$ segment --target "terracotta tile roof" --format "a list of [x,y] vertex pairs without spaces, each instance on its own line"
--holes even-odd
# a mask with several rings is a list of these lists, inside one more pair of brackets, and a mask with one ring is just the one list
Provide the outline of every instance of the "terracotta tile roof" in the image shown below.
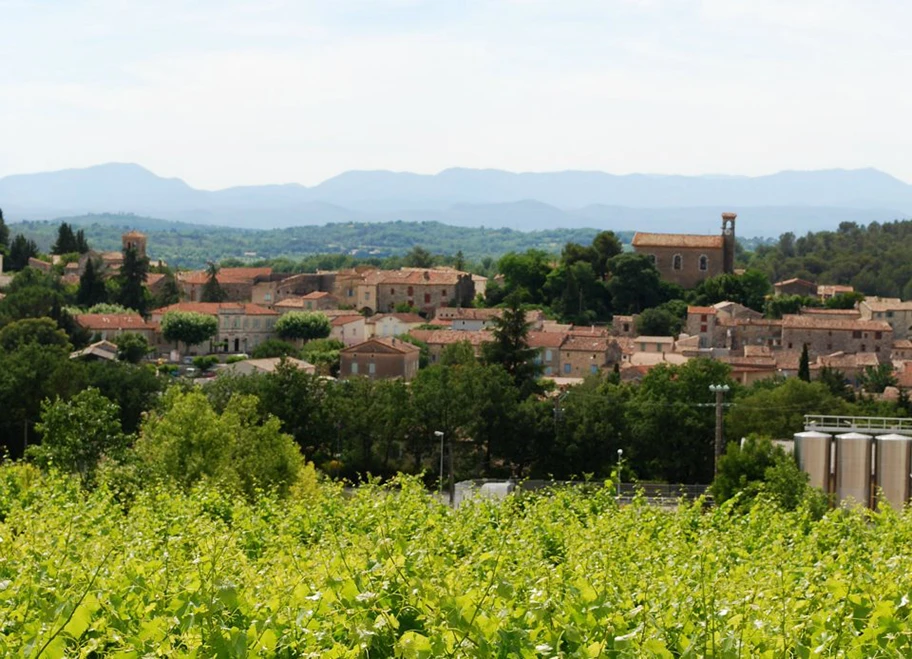
[[430,345],[448,345],[466,341],[475,346],[488,342],[493,341],[493,334],[487,330],[473,331],[443,330],[416,330],[408,332],[411,336]]
[[825,356],[818,356],[817,363],[821,366],[825,366],[831,368],[842,369],[863,368],[869,366],[876,367],[879,363],[877,356],[873,353],[850,353],[838,352],[833,354]]
[[154,286],[156,284],[164,278],[166,274],[160,273],[148,273],[145,284],[148,287]]
[[771,356],[771,347],[764,345],[745,345],[743,348],[744,357],[752,357]]
[[364,275],[365,284],[377,285],[456,285],[464,274],[456,270],[415,269],[404,269],[399,271],[387,270],[380,270],[369,272]]
[[905,301],[886,299],[876,299],[870,300],[866,299],[862,303],[873,311],[877,312],[888,311],[905,311],[912,310],[912,301]]
[[720,235],[700,235],[678,234],[646,233],[636,232],[632,242],[633,247],[670,247],[713,249],[721,249],[724,245],[724,238]]
[[897,340],[893,342],[893,349],[907,350],[912,349],[912,340],[906,339],[901,340]]
[[834,309],[807,307],[802,307],[800,310],[800,315],[845,317],[860,318],[860,312],[856,309]]
[[421,351],[419,347],[406,341],[392,337],[375,337],[363,342],[343,349],[339,352],[346,353],[356,353],[363,352],[372,345],[380,344],[402,354],[409,354]]
[[[242,268],[221,268],[217,275],[217,281],[221,284],[252,284],[257,278],[270,276],[272,273],[272,268],[268,267],[258,268]],[[191,271],[178,274],[178,279],[182,282],[190,284],[205,284],[209,277],[208,272],[204,270],[199,271]]]
[[151,328],[147,322],[138,314],[77,314],[75,317],[75,322],[86,330],[146,330]]
[[642,335],[640,336],[633,337],[634,342],[639,343],[654,343],[673,344],[675,339],[670,336],[654,336]]
[[329,292],[321,291],[314,291],[301,297],[300,299],[305,300],[316,300],[334,297]]
[[567,336],[565,333],[536,331],[530,331],[527,336],[527,340],[530,347],[537,348],[559,348],[562,344]]
[[495,308],[461,308],[446,314],[448,320],[479,320],[486,321],[495,318],[503,317],[503,309]]
[[850,293],[854,292],[854,287],[849,285],[818,285],[817,291],[818,295],[835,295],[843,293]]
[[571,334],[566,339],[561,346],[561,350],[570,351],[602,352],[607,351],[614,340],[609,337],[601,336],[580,336]]
[[188,302],[181,302],[159,309],[153,310],[151,314],[162,315],[171,311],[193,312],[216,316],[221,312],[232,311],[240,311],[247,315],[279,315],[277,311],[251,303],[226,302],[218,303]]
[[715,315],[717,311],[715,307],[709,306],[687,306],[687,314]]
[[784,315],[782,321],[783,329],[837,330],[884,332],[892,332],[890,325],[883,321],[861,320],[851,320],[847,319],[794,315]]
[[897,384],[900,388],[907,389],[912,389],[912,362],[904,361],[901,369],[894,373],[897,380]]
[[566,331],[573,336],[590,337],[608,337],[610,334],[610,329],[606,327],[594,326],[572,326]]
[[330,320],[333,327],[337,327],[349,324],[360,320],[364,320],[364,317],[356,313],[350,313],[346,315],[333,316]]

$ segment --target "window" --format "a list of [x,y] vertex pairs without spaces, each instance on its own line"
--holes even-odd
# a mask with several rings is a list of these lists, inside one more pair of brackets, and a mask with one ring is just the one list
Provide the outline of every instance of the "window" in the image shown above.
[[552,367],[549,366],[545,368],[544,374],[547,376],[551,376],[552,374]]
[[598,372],[598,367],[594,364],[593,363],[590,367],[590,371],[593,375],[594,374]]
[[708,328],[706,324],[702,324],[704,325],[701,325],[700,330],[701,333],[706,333],[708,330]]
[[571,373],[571,364],[567,363],[565,363],[564,366],[564,373],[567,374]]
[[407,295],[411,298],[414,294],[413,286],[408,286],[407,291]]
[[875,353],[879,353],[880,351],[880,347],[879,345],[875,345],[874,350]]
[[859,339],[861,338],[861,331],[855,330],[854,332],[853,330],[852,338]]
[[702,323],[706,323],[708,321],[708,317],[707,314],[701,314],[700,320]]
[[364,298],[367,302],[368,301],[370,300],[370,292],[368,291],[367,290],[364,294]]
[[272,294],[268,292],[264,294],[264,300],[268,302],[271,301],[272,301]]
[[369,374],[375,374],[376,370],[375,365],[375,363],[371,362],[368,367],[369,369]]
[[672,266],[673,270],[681,270],[683,266],[683,260],[681,254],[675,254],[673,257]]
[[886,317],[889,318],[893,318],[894,314],[892,311],[888,311],[887,313],[886,311]]
[[447,297],[447,290],[445,289],[444,288],[441,292],[441,297]]
[[861,353],[862,352],[866,352],[866,348],[865,344],[862,344],[860,348]]
[[390,290],[390,295],[395,295],[395,290],[396,289],[392,288]]
[[708,271],[708,257],[705,255],[701,255],[699,259],[699,267],[700,271]]
[[882,337],[882,332],[878,331],[876,332],[875,333],[875,337],[874,335],[875,340],[880,340]]
[[647,256],[652,265],[655,266],[657,265],[657,259],[655,254],[648,254]]
[[624,323],[623,326],[623,332],[625,332],[626,333],[630,331],[630,327],[629,323]]
[[428,304],[431,302],[431,294],[429,293],[425,293],[424,296],[424,301],[427,305]]
[[348,288],[347,291],[347,296],[349,297],[353,297],[354,295],[354,291],[352,288]]
[[791,349],[792,349],[793,345],[790,341],[788,344],[788,348]]
[[260,321],[259,318],[254,318],[253,321],[253,328],[255,329],[259,329],[260,325]]
[[832,343],[828,343],[827,346],[827,350],[832,350]]
[[548,362],[552,361],[552,351],[548,348],[545,352],[545,361],[549,361]]
[[358,374],[358,363],[353,361],[351,364],[351,373],[354,374]]

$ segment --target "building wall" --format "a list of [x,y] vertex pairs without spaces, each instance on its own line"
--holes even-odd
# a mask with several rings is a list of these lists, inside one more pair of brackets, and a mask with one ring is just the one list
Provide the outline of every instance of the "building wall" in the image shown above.
[[877,355],[880,361],[889,361],[892,349],[893,337],[892,331],[877,331],[842,329],[823,329],[803,327],[799,328],[782,327],[782,345],[783,349],[801,350],[804,344],[808,345],[809,355],[813,358],[820,355],[828,355],[839,351],[848,353],[865,352],[871,352]]
[[713,347],[714,343],[713,338],[716,333],[716,314],[702,313],[689,313],[686,320],[685,331],[688,335],[699,337],[699,348],[708,348]]
[[560,365],[560,349],[555,347],[548,347],[546,348],[538,348],[538,353],[535,359],[535,363],[541,367],[543,375],[547,377],[559,377],[562,375]]
[[[656,267],[663,279],[686,288],[692,288],[707,278],[716,276],[724,273],[724,250],[720,248],[651,247],[646,246],[633,248],[638,253],[654,256]],[[700,270],[700,256],[707,256],[707,270]],[[681,256],[681,269],[674,269],[674,258],[677,254]]]
[[330,338],[341,341],[346,347],[359,344],[367,340],[367,330],[364,318],[355,319],[342,325],[334,325],[331,330]]
[[912,326],[912,309],[906,309],[902,306],[898,306],[894,309],[872,311],[870,307],[863,301],[859,305],[862,319],[869,320],[876,320],[886,322],[893,328],[893,334],[894,340],[902,340],[910,337],[910,326]]
[[399,304],[407,304],[422,311],[451,306],[454,301],[457,306],[470,304],[474,296],[474,283],[469,275],[465,275],[458,278],[457,282],[444,284],[434,283],[377,283],[377,309],[384,312],[393,311]]
[[362,353],[342,353],[340,357],[340,377],[344,378],[357,377],[367,377],[371,379],[384,379],[401,378],[409,382],[418,372],[419,354],[418,350],[404,354]]

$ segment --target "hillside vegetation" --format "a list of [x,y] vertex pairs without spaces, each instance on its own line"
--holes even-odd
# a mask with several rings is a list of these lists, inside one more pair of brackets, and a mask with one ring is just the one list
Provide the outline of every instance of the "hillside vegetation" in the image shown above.
[[[249,253],[247,260],[283,258],[296,259],[315,254],[343,254],[366,258],[379,258],[405,254],[418,244],[434,254],[454,255],[461,250],[467,259],[478,260],[484,257],[497,257],[507,252],[537,249],[557,254],[567,242],[589,243],[598,232],[594,229],[559,229],[529,232],[510,230],[450,226],[435,222],[343,223],[258,231],[254,230],[196,225],[130,215],[89,215],[46,221],[28,221],[10,225],[12,231],[34,240],[42,251],[47,251],[56,239],[59,223],[65,222],[83,229],[92,247],[101,250],[120,250],[122,231],[135,228],[148,234],[149,254],[176,267],[191,268],[202,267],[209,261],[243,258]],[[632,231],[623,235],[629,241]]]
[[912,300],[912,261],[908,258],[912,250],[912,221],[907,220],[880,224],[875,222],[865,226],[844,222],[834,231],[810,232],[798,238],[794,233],[784,233],[776,243],[758,246],[747,262],[749,267],[764,272],[774,281],[791,277],[799,277],[820,283],[852,285],[864,294],[898,297]]

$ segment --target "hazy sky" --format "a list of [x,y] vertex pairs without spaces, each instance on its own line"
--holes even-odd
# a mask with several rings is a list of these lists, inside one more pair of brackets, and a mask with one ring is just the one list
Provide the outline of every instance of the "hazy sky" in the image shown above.
[[432,173],[451,166],[502,168],[517,171],[594,169],[612,172],[763,174],[785,169],[877,167],[912,182],[912,87],[910,83],[912,3],[895,0],[423,0],[186,0],[0,0],[0,176],[118,161],[139,163],[161,175],[180,177],[199,188],[292,181],[310,185],[348,169],[389,169]]

